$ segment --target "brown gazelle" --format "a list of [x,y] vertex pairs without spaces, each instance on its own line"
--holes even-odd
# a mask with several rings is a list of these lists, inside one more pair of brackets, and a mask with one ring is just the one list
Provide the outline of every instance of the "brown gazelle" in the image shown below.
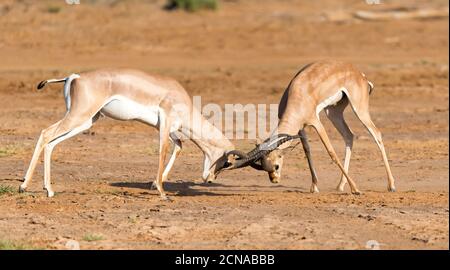
[[[38,89],[44,87],[46,83],[65,82],[64,91],[67,111],[64,118],[42,131],[38,141],[30,164],[20,189],[23,193],[27,187],[31,179],[41,152],[44,150],[44,186],[49,197],[54,195],[50,178],[50,163],[52,150],[58,143],[75,135],[91,127],[101,114],[119,120],[136,120],[155,127],[159,129],[159,164],[157,177],[154,183],[162,198],[167,198],[162,185],[167,178],[176,158],[182,147],[180,135],[188,136],[204,153],[204,164],[203,177],[205,181],[214,179],[218,171],[226,160],[226,153],[234,148],[233,144],[215,127],[206,120],[197,109],[193,107],[190,97],[179,83],[172,79],[156,76],[151,76],[141,71],[118,69],[90,71],[79,75],[75,74],[63,79],[55,79],[43,81],[38,85]],[[166,166],[164,166],[170,142],[174,145],[172,154]]]
[[[331,158],[337,165],[342,173],[341,181],[338,186],[338,190],[343,190],[345,183],[349,183],[352,193],[358,194],[360,193],[354,181],[348,176],[348,171],[353,142],[353,134],[344,119],[343,112],[349,103],[354,112],[373,137],[381,152],[388,178],[388,191],[395,191],[395,186],[380,132],[373,123],[369,114],[369,97],[374,85],[366,79],[365,75],[350,64],[336,61],[323,61],[310,64],[301,69],[292,80],[282,96],[279,106],[279,124],[273,135],[264,143],[246,154],[238,151],[231,151],[228,156],[228,160],[223,169],[233,169],[250,165],[255,168],[267,171],[272,182],[279,182],[283,160],[283,150],[291,139],[300,137],[303,145],[312,175],[312,181],[311,192],[318,192],[317,177],[314,169],[304,128],[309,125],[314,127]],[[346,146],[344,166],[339,160],[320,120],[319,113],[324,109],[326,114],[333,124],[343,137]]]

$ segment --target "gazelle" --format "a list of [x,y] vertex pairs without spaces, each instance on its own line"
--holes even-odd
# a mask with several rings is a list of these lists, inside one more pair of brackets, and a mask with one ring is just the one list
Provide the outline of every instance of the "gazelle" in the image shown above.
[[[359,71],[351,64],[334,61],[324,61],[310,64],[301,69],[291,81],[284,93],[279,104],[279,124],[273,135],[279,135],[268,139],[264,144],[259,146],[247,154],[237,151],[229,152],[227,162],[222,169],[234,169],[249,165],[257,169],[268,171],[271,182],[277,183],[280,179],[283,160],[283,150],[286,146],[287,142],[300,136],[307,157],[312,177],[311,192],[318,192],[317,177],[313,164],[304,128],[309,125],[314,127],[332,160],[336,163],[342,173],[341,179],[337,189],[343,191],[346,181],[349,183],[352,193],[361,194],[356,185],[348,173],[353,142],[353,134],[344,119],[343,112],[349,103],[354,112],[373,137],[381,152],[388,178],[388,191],[395,191],[395,185],[380,132],[372,122],[369,112],[369,96],[373,88],[373,84],[367,80],[364,74]],[[323,110],[344,139],[346,148],[344,166],[339,160],[320,120],[319,113]]]
[[[202,176],[205,181],[213,181],[226,159],[226,153],[234,148],[233,144],[214,126],[207,121],[193,105],[189,96],[181,85],[173,79],[156,76],[152,76],[140,71],[119,69],[112,69],[108,70],[100,70],[72,75],[63,79],[54,79],[42,81],[38,86],[39,90],[48,83],[64,82],[64,94],[67,111],[64,118],[42,131],[37,143],[34,153],[20,189],[21,192],[25,191],[31,179],[41,153],[44,149],[44,187],[47,191],[48,197],[52,197],[54,192],[51,186],[50,173],[50,166],[52,150],[59,143],[91,127],[101,114],[119,120],[136,120],[155,127],[159,130],[159,164],[157,177],[154,183],[162,198],[167,199],[163,187],[163,183],[166,179],[176,159],[182,148],[179,132],[192,140],[204,152],[204,167]],[[164,165],[171,141],[173,145],[173,152],[166,166]]]

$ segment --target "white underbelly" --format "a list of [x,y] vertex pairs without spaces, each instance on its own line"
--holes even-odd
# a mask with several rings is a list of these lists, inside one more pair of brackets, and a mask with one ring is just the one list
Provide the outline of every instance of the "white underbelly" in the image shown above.
[[320,103],[318,105],[316,108],[316,113],[317,115],[325,108],[329,106],[334,105],[340,101],[343,97],[343,93],[344,89],[340,89],[337,93],[327,98]]
[[159,106],[146,106],[129,99],[119,96],[115,97],[109,102],[101,108],[101,113],[107,116],[117,120],[121,120],[125,121],[130,120],[135,120],[143,122],[153,126],[158,126],[159,114]]

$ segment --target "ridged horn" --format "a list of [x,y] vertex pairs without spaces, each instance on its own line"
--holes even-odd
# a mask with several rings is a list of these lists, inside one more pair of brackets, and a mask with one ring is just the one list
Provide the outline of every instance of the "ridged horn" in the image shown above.
[[[279,134],[274,137],[269,138],[259,145],[247,153],[238,150],[234,150],[227,153],[227,157],[234,155],[238,156],[234,163],[230,163],[230,165],[223,168],[229,170],[241,168],[248,166],[250,166],[258,170],[270,170],[268,165],[262,158],[270,153],[286,142],[300,137],[299,135],[293,136],[286,134]],[[261,160],[261,164],[255,163]]]

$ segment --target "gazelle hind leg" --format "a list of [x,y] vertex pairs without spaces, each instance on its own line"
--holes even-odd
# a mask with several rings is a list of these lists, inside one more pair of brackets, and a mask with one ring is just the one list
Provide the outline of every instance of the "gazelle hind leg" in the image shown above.
[[[54,139],[53,139],[45,146],[44,151],[44,189],[47,190],[47,197],[54,197],[54,192],[51,186],[50,174],[51,162],[51,155],[54,148],[57,144],[80,133],[85,130],[89,129],[93,123],[93,119],[91,118],[86,121],[80,125],[74,128],[70,125],[65,126],[65,122],[63,120],[55,133],[58,134],[64,134],[62,135],[56,135]],[[70,131],[65,133],[63,131],[69,129]]]
[[61,120],[43,130],[42,130],[38,140],[31,160],[23,181],[19,188],[19,192],[24,192],[28,186],[31,180],[41,153],[45,146],[44,141],[48,141],[48,137],[52,135],[57,128],[61,121]]
[[[345,148],[344,169],[347,174],[349,172],[349,168],[352,150],[354,138],[354,134],[348,126],[344,118],[344,110],[348,103],[347,99],[345,102],[340,103],[337,105],[328,107],[325,111],[327,116],[343,138],[345,143]],[[341,178],[337,188],[338,191],[344,191],[345,184],[347,183],[347,179],[344,174],[341,174]]]
[[358,110],[354,108],[355,112],[360,120],[362,122],[374,139],[378,147],[381,152],[388,179],[388,191],[393,192],[397,191],[396,190],[395,185],[395,181],[391,171],[384,145],[382,140],[382,136],[380,131],[377,128],[372,121],[368,112],[368,110],[362,110],[356,111]]
[[310,190],[311,193],[318,193],[319,191],[317,184],[318,184],[318,179],[313,162],[307,137],[306,133],[304,129],[303,129],[299,131],[299,133],[301,141],[308,163],[312,179],[312,182]]
[[[376,127],[372,121],[370,116],[369,109],[369,96],[359,96],[358,100],[355,97],[347,95],[349,99],[351,105],[354,112],[369,132],[374,139],[382,155],[383,160],[387,175],[388,179],[388,191],[394,192],[396,190],[395,185],[395,181],[391,171],[384,145],[382,140],[382,136],[380,131]],[[365,91],[369,92],[368,88],[361,91]],[[368,87],[367,85],[364,86]]]
[[347,179],[351,189],[352,193],[358,195],[362,193],[358,190],[358,189],[355,183],[349,176],[342,165],[338,158],[325,130],[323,126],[318,119],[311,125],[313,125],[317,132],[321,140],[329,154],[332,160],[336,164]]

